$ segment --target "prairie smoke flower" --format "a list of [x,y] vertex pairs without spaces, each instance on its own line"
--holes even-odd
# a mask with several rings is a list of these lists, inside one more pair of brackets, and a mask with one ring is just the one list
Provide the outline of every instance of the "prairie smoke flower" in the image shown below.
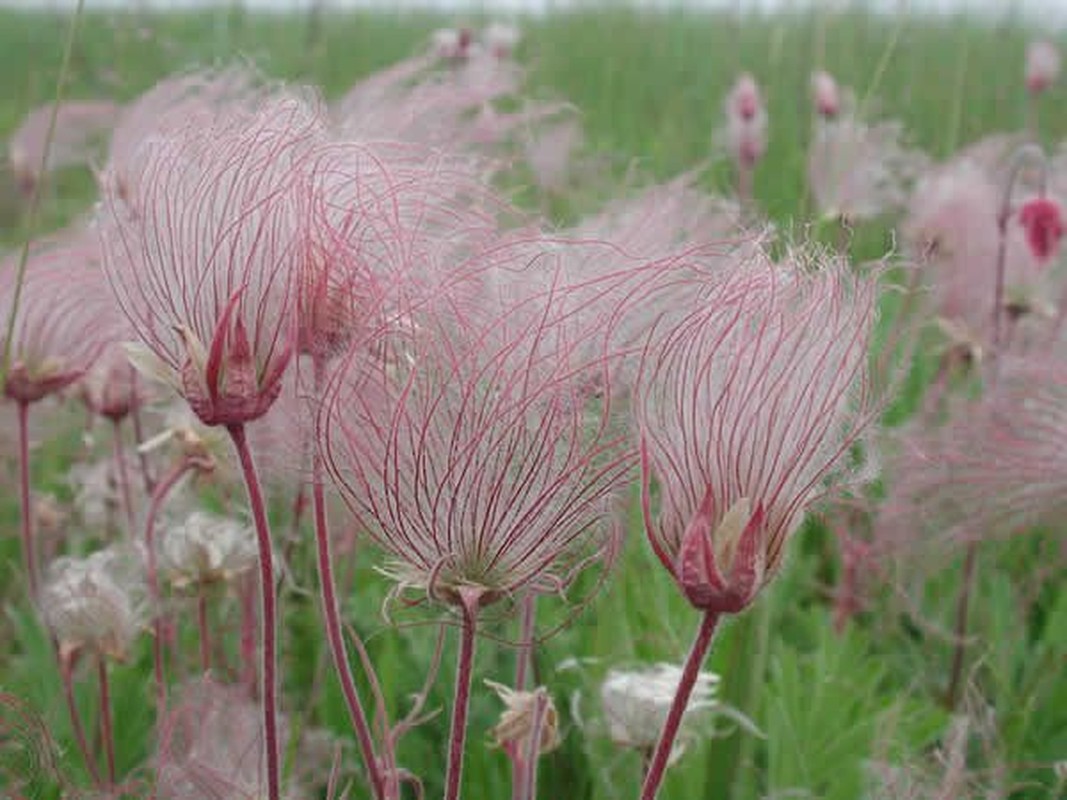
[[812,101],[817,114],[828,121],[836,118],[842,109],[842,99],[841,92],[834,77],[825,71],[815,71],[811,77],[811,85]]
[[[660,663],[648,668],[632,671],[610,670],[600,687],[600,697],[603,714],[608,726],[608,733],[613,742],[621,746],[647,752],[655,746],[682,678],[682,668],[674,664]],[[712,672],[699,672],[682,719],[681,728],[670,754],[668,764],[675,764],[700,734],[700,728],[710,717],[710,713],[719,706],[716,696],[720,677]]]
[[109,458],[88,464],[79,464],[72,467],[67,477],[67,482],[74,491],[74,507],[83,526],[91,530],[106,530],[112,527],[121,504],[118,489],[114,460]]
[[[402,590],[415,587],[449,603],[459,603],[463,592],[477,592],[480,606],[515,593],[559,591],[584,566],[612,551],[616,533],[609,502],[628,476],[633,460],[624,440],[611,429],[607,394],[589,394],[590,371],[607,379],[611,367],[603,353],[589,358],[588,339],[606,335],[590,321],[573,326],[577,304],[562,289],[507,296],[518,288],[513,275],[496,296],[486,293],[481,314],[456,321],[450,302],[442,309],[422,308],[414,315],[405,360],[384,365],[368,348],[355,349],[334,382],[318,421],[320,440],[331,476],[354,516],[394,561],[389,570]],[[513,270],[530,262],[527,248],[518,248]],[[550,260],[551,253],[541,248],[540,261]]]
[[1067,493],[1067,366],[1056,355],[1035,353],[1024,357],[1006,354],[1000,360],[995,388],[979,401],[958,399],[945,424],[932,430],[919,428],[900,438],[898,452],[888,465],[890,492],[878,520],[874,537],[888,548],[904,552],[924,543],[935,551],[962,541],[1010,535],[1038,524],[1062,519]]
[[919,152],[906,149],[901,142],[903,130],[901,124],[896,122],[866,123],[847,115],[832,119],[819,120],[808,156],[808,180],[816,205],[825,217],[838,217],[848,220],[870,219],[903,207],[907,201],[910,185],[925,166],[925,157]]
[[199,125],[210,126],[221,115],[241,109],[250,111],[263,96],[262,82],[255,73],[241,67],[231,67],[223,70],[194,72],[170,77],[159,82],[120,110],[111,138],[106,165],[99,177],[105,192],[126,205],[129,213],[138,214],[140,205],[140,184],[144,177],[145,159],[151,150],[143,145],[156,137],[176,134],[187,128]]
[[1060,240],[1065,231],[1062,209],[1057,201],[1048,197],[1039,197],[1027,200],[1018,211],[1018,221],[1023,229],[1032,254],[1040,262],[1047,262],[1058,253]]
[[[99,246],[94,234],[89,231],[77,231],[66,237],[31,248],[10,340],[4,343],[10,352],[10,365],[3,390],[7,396],[19,402],[33,403],[72,384],[84,375],[107,344],[116,340],[120,332],[119,319],[99,265]],[[0,337],[5,337],[15,308],[17,270],[17,259],[9,256],[0,267]]]
[[559,720],[553,700],[543,686],[531,691],[519,691],[487,679],[484,683],[495,692],[505,705],[499,722],[490,732],[497,747],[506,748],[524,758],[529,750],[538,715],[538,705],[542,705],[540,728],[538,736],[537,753],[541,755],[551,751],[560,745]]
[[93,413],[114,421],[119,421],[145,402],[146,394],[144,383],[137,379],[136,371],[120,344],[116,341],[108,346],[90,369],[81,382],[82,396],[87,406]]
[[768,120],[760,89],[754,78],[749,73],[743,73],[738,79],[725,101],[726,125],[721,135],[724,143],[736,163],[747,169],[751,169],[765,152]]
[[138,552],[127,547],[113,546],[84,558],[61,558],[51,564],[39,600],[42,617],[58,643],[61,658],[66,662],[85,652],[122,661],[129,655],[130,647],[147,620],[147,596],[141,557]]
[[[207,797],[231,800],[265,797],[267,784],[265,751],[259,705],[249,700],[243,687],[227,686],[205,678],[199,682],[186,686],[162,723],[157,764],[155,794],[161,800],[202,800]],[[281,797],[294,799],[303,796],[298,787],[290,785]],[[283,741],[289,737],[283,720],[280,733]]]
[[436,57],[443,60],[455,61],[464,59],[471,55],[471,50],[474,43],[473,34],[469,28],[444,28],[434,31],[431,37],[431,48]]
[[1061,61],[1059,52],[1054,44],[1046,40],[1039,40],[1032,43],[1027,47],[1025,76],[1027,89],[1032,94],[1036,95],[1044,92],[1057,80],[1060,71]]
[[252,526],[235,520],[217,516],[204,512],[196,511],[167,526],[160,542],[159,568],[162,578],[178,589],[214,584],[226,584],[251,571],[255,566],[258,555],[257,544]]
[[[781,566],[786,544],[799,525],[806,507],[820,494],[828,474],[841,466],[864,423],[865,367],[876,292],[874,280],[849,277],[840,266],[830,265],[813,274],[771,267],[753,267],[722,279],[709,295],[693,294],[696,307],[651,340],[638,381],[634,406],[641,434],[645,527],[654,551],[693,605],[710,613],[735,613],[748,606]],[[660,488],[660,514],[654,520],[649,487],[654,476]]]
[[564,189],[570,177],[570,168],[576,151],[581,148],[584,141],[584,134],[580,121],[571,115],[560,120],[546,124],[531,132],[525,137],[524,148],[524,156],[536,182],[543,192],[558,192]]
[[[8,155],[11,167],[20,187],[27,192],[32,189],[40,178],[39,169],[49,172],[73,165],[89,164],[96,154],[103,151],[108,134],[114,126],[120,109],[115,103],[107,101],[69,101],[60,103],[57,110],[53,104],[40,107],[29,112],[8,142]],[[46,158],[45,144],[54,109],[55,123]]]
[[[912,257],[925,268],[938,314],[954,328],[963,325],[967,338],[979,343],[984,341],[991,319],[1000,237],[1000,218],[1003,201],[1002,193],[976,164],[965,160],[946,166],[927,175],[918,182],[912,194],[908,215],[902,226],[903,237]],[[1005,221],[1005,279],[1008,297],[1020,308],[1040,308],[1045,302],[1047,272],[1026,238],[1026,229],[1017,213]]]
[[491,55],[497,58],[507,58],[512,56],[521,39],[521,32],[517,26],[499,22],[492,22],[483,30],[482,39],[484,45]]
[[106,209],[105,261],[114,292],[142,343],[136,358],[183,396],[206,425],[236,425],[261,417],[275,400],[294,347],[293,282],[301,254],[296,249],[301,227],[298,212],[299,165],[321,130],[316,110],[294,98],[275,97],[265,101],[253,115],[238,113],[210,124],[153,140],[147,147],[140,215],[124,214],[120,199],[112,197]]

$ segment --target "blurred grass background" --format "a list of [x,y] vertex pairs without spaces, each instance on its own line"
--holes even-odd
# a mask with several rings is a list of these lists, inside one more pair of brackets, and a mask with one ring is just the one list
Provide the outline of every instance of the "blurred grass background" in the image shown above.
[[[813,8],[766,16],[672,10],[653,13],[611,6],[523,19],[519,58],[530,67],[529,88],[537,96],[567,99],[580,109],[590,148],[603,155],[620,179],[635,168],[649,179],[668,178],[708,158],[724,95],[741,69],[753,72],[765,92],[770,114],[770,146],[757,174],[755,197],[776,225],[787,230],[804,228],[805,154],[811,123],[808,88],[811,70],[825,67],[884,115],[901,118],[914,143],[939,158],[988,133],[1021,130],[1024,120],[1023,57],[1034,31],[1015,18],[881,16],[858,10],[829,13]],[[952,647],[901,617],[889,601],[878,603],[841,637],[832,632],[824,585],[835,577],[829,534],[814,523],[800,536],[785,574],[750,613],[724,627],[708,665],[723,675],[722,698],[752,719],[766,738],[740,733],[697,743],[669,776],[662,797],[681,800],[804,797],[852,800],[866,796],[865,761],[929,758],[949,722],[940,703]],[[65,97],[130,99],[172,71],[247,58],[271,76],[320,86],[327,98],[336,97],[363,75],[422,49],[433,29],[457,23],[479,25],[486,18],[407,13],[256,14],[234,6],[192,13],[86,13],[81,20]],[[564,745],[542,761],[541,798],[633,798],[640,775],[640,758],[614,749],[597,719],[596,683],[609,667],[683,658],[698,620],[642,541],[639,519],[633,517],[619,570],[606,589],[536,653],[537,678],[551,689],[563,716]],[[987,746],[973,745],[972,763],[1010,788],[1010,797],[1057,798],[1051,764],[1067,757],[1067,594],[1054,584],[1021,619],[1019,598],[1040,558],[1036,538],[994,545],[977,592],[971,678],[995,718]],[[11,132],[27,110],[53,98],[68,18],[0,10],[0,132]],[[377,661],[394,718],[419,686],[436,637],[432,625],[385,625],[379,611],[387,586],[372,568],[373,555],[362,549],[347,613]],[[45,634],[36,626],[13,571],[6,570],[6,622],[0,633],[0,688],[24,697],[45,716],[64,749],[63,768],[79,774]],[[322,684],[325,699],[306,711],[322,649],[315,595],[287,592],[283,675],[289,711],[345,733],[347,721],[332,677]],[[133,769],[152,752],[148,646],[136,662],[114,669],[121,769]],[[482,745],[502,706],[491,691],[478,690],[474,701],[465,795],[475,800],[509,796],[508,767],[503,753]],[[91,208],[94,184],[87,170],[68,170],[51,181],[44,199],[42,227],[56,228]],[[439,794],[446,742],[445,717],[438,717],[405,739],[400,762],[426,778],[428,796]],[[1043,101],[1042,130],[1050,147],[1067,136],[1067,106],[1063,82]],[[18,569],[17,506],[12,471],[0,501],[7,537],[0,542],[7,563]],[[508,682],[514,655],[487,636],[481,643],[478,676]],[[957,578],[950,568],[931,580],[920,603],[935,616],[950,609]],[[34,464],[41,488],[69,494],[62,480],[71,453],[60,448]],[[894,243],[889,226],[874,223],[857,231],[855,255],[879,257]],[[9,186],[3,206],[3,239],[16,244],[25,233]],[[449,653],[430,706],[448,711],[452,665]],[[544,601],[544,627],[569,615],[560,602]],[[709,173],[709,190],[729,191],[729,169]],[[505,619],[491,630],[501,637],[515,636],[514,623]],[[91,713],[93,693],[85,686],[85,712]]]

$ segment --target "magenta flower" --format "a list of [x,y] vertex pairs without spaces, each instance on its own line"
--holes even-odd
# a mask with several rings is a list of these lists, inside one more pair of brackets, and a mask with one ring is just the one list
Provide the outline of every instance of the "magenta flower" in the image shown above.
[[264,102],[254,114],[233,113],[208,124],[154,140],[147,146],[139,214],[129,215],[120,195],[112,194],[105,208],[105,260],[114,291],[144,346],[136,357],[178,390],[206,425],[239,424],[264,415],[280,390],[282,376],[294,349],[293,284],[300,260],[299,167],[321,130],[317,111],[294,98],[276,97]]
[[[725,277],[694,301],[694,308],[652,341],[646,354],[634,404],[641,435],[646,532],[656,554],[694,606],[711,613],[735,613],[746,607],[780,567],[787,542],[799,525],[806,507],[822,492],[827,474],[844,467],[848,451],[869,416],[865,409],[867,351],[874,311],[875,281],[850,277],[841,267],[829,265],[812,275],[791,264],[788,271],[754,265]],[[653,477],[661,490],[659,518],[653,516],[651,491]]]
[[1058,253],[1060,240],[1065,232],[1063,214],[1059,203],[1051,198],[1042,196],[1030,199],[1022,205],[1018,212],[1018,221],[1024,230],[1027,242],[1034,257],[1041,262],[1047,262]]

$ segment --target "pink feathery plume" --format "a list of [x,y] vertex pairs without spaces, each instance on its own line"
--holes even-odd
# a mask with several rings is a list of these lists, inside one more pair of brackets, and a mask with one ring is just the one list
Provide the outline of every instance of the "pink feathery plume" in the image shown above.
[[[223,685],[207,678],[186,686],[162,722],[156,764],[155,796],[161,800],[239,800],[265,796],[266,778],[264,748],[259,707],[247,698],[243,688]],[[294,791],[286,791],[283,796],[287,798],[300,796]]]
[[[53,103],[30,111],[8,141],[8,156],[14,174],[21,188],[28,194],[41,178],[40,171],[49,172],[73,165],[88,165],[105,147],[108,134],[115,125],[121,108],[111,101],[67,101],[59,104],[56,110]],[[46,139],[55,108],[55,122],[51,140],[47,142],[47,159],[45,153]]]
[[[10,354],[10,363],[3,389],[6,396],[20,402],[31,403],[67,387],[82,377],[105,348],[119,338],[123,328],[100,265],[100,249],[95,230],[78,229],[61,238],[35,245],[31,249],[10,341],[4,343]],[[15,300],[18,273],[16,257],[8,257],[0,268],[0,338],[4,338],[10,322]]]
[[850,114],[818,119],[808,157],[808,180],[816,205],[823,216],[848,220],[870,219],[899,210],[908,202],[910,186],[927,166],[927,157],[920,152],[906,148],[902,142],[903,128],[899,122],[889,121],[868,124]]
[[[493,129],[482,120],[482,110],[494,101],[518,93],[523,77],[521,69],[512,62],[475,50],[469,56],[452,62],[447,69],[435,69],[434,61],[421,57],[415,57],[392,67],[357,84],[335,107],[333,117],[337,128],[343,136],[359,139],[377,139],[398,140],[445,147],[453,150],[485,146],[487,132]],[[508,133],[510,126],[501,129]]]
[[566,234],[579,239],[595,239],[609,241],[634,256],[651,259],[712,244],[725,253],[759,238],[743,223],[741,210],[736,202],[708,194],[697,187],[699,170],[684,173],[665,183],[652,185],[611,201],[602,210],[583,219]]
[[898,452],[888,463],[887,480],[890,490],[875,532],[876,540],[901,553],[950,551],[962,543],[995,537],[1006,537],[1045,522],[1055,525],[1067,509],[1067,444],[1062,440],[1067,430],[1067,364],[1052,352],[1034,353],[1024,356],[1006,355],[1000,360],[996,387],[979,401],[958,398],[945,425],[932,429],[917,427],[899,441]]
[[[976,164],[963,159],[926,174],[915,186],[901,233],[910,254],[924,269],[935,307],[949,334],[980,347],[988,337],[994,294],[1004,192]],[[1020,213],[1034,201],[1027,200],[1005,220],[1005,304],[1017,316],[1034,310],[1049,314],[1055,301],[1047,265],[1056,236],[1054,220],[1032,208],[1025,214]]]
[[543,192],[554,193],[563,191],[570,181],[576,152],[584,144],[584,134],[580,120],[572,115],[534,127],[524,138],[523,151],[525,160],[537,185]]
[[817,114],[825,120],[833,120],[842,112],[846,99],[845,95],[832,75],[825,71],[820,70],[813,73],[811,77],[811,87],[812,103]]
[[716,140],[726,151],[736,164],[738,172],[738,197],[743,202],[750,200],[752,191],[752,172],[767,148],[767,136],[768,116],[759,87],[752,75],[744,72],[737,80],[727,97],[724,106],[726,119],[724,126],[716,133]]
[[146,167],[145,158],[150,149],[145,143],[154,138],[171,135],[198,125],[209,126],[222,114],[234,114],[239,108],[249,112],[264,96],[263,80],[248,68],[235,66],[221,70],[193,72],[169,77],[161,81],[121,109],[112,134],[107,161],[100,177],[104,192],[120,197],[135,213],[138,202],[139,188]]
[[104,206],[105,261],[113,290],[143,345],[137,354],[143,365],[175,387],[206,425],[238,424],[260,417],[275,399],[295,345],[294,282],[299,262],[301,164],[323,133],[319,110],[294,97],[276,96],[263,101],[253,114],[241,111],[152,140],[145,148],[139,214],[130,214],[122,197],[113,193]]
[[1052,42],[1045,40],[1039,40],[1031,43],[1026,50],[1025,81],[1027,89],[1033,95],[1041,94],[1051,87],[1058,77],[1061,66],[1061,59],[1058,49]]
[[522,31],[515,25],[499,22],[491,22],[482,32],[482,44],[490,54],[499,59],[503,59],[512,57],[522,38]]
[[[866,367],[876,299],[876,279],[851,276],[840,264],[827,264],[814,274],[792,264],[739,270],[694,293],[690,306],[651,338],[635,391],[634,409],[641,434],[645,526],[654,551],[693,605],[711,614],[739,612],[779,570],[788,544],[809,505],[825,491],[828,475],[846,470],[849,450],[871,416],[867,406]],[[650,489],[653,478],[660,487],[660,512],[653,517]]]
[[[601,386],[610,378],[612,356],[602,348],[587,347],[587,338],[605,340],[605,318],[599,327],[574,316],[586,302],[558,284],[540,292],[543,276],[520,282],[512,277],[485,298],[481,314],[457,322],[449,302],[440,307],[423,306],[412,313],[403,347],[393,347],[398,357],[383,362],[370,347],[355,349],[334,381],[318,421],[319,441],[332,478],[357,520],[389,555],[400,592],[413,588],[447,603],[467,606],[473,593],[479,607],[514,594],[556,592],[570,583],[580,569],[613,553],[618,532],[611,503],[630,477],[634,459],[626,438],[612,427],[608,392],[590,393],[590,374],[599,374]],[[510,269],[517,271],[530,262],[530,245],[516,250]],[[503,263],[500,252],[486,254],[498,264]],[[541,246],[542,257],[549,257],[553,246]]]

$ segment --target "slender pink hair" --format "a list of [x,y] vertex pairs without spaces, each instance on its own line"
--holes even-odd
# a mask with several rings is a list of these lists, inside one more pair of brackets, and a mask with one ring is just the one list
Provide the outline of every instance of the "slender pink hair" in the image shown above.
[[[513,593],[559,591],[587,564],[614,552],[618,531],[612,512],[612,500],[629,479],[635,458],[624,434],[613,427],[609,391],[590,392],[590,373],[610,378],[610,356],[602,349],[590,360],[586,339],[605,336],[603,329],[576,315],[576,300],[559,281],[545,290],[541,277],[525,282],[505,281],[499,293],[485,295],[482,313],[458,320],[451,302],[412,310],[402,343],[392,346],[394,357],[384,362],[371,347],[356,348],[334,381],[319,420],[319,441],[331,476],[357,520],[392,559],[391,571],[402,590],[415,587],[444,602],[457,603],[461,589],[479,589],[482,605]],[[517,272],[529,264],[529,244],[517,249],[509,267]],[[500,251],[488,256],[503,264]]]
[[[89,165],[96,155],[105,149],[107,138],[119,115],[119,106],[113,102],[101,100],[60,102],[57,110],[53,104],[36,108],[29,112],[8,142],[9,161],[21,188],[29,191],[40,178],[41,169],[47,172],[74,165]],[[54,108],[55,123],[46,158],[45,146]]]
[[235,112],[154,140],[147,146],[139,212],[133,214],[121,196],[113,191],[104,206],[105,261],[111,284],[127,317],[158,367],[206,424],[235,424],[260,417],[275,399],[295,345],[294,282],[300,261],[301,221],[299,196],[305,159],[322,133],[319,109],[293,96],[277,95],[265,100],[253,113]]
[[100,247],[95,231],[77,228],[58,238],[32,246],[16,312],[14,308],[18,273],[16,256],[8,257],[0,268],[0,340],[5,339],[13,310],[15,315],[10,342],[4,342],[10,353],[10,365],[4,389],[6,395],[21,402],[34,402],[73,383],[83,376],[107,345],[118,340],[123,328],[100,265]]
[[[828,264],[811,274],[796,265],[750,265],[704,288],[694,287],[692,305],[673,318],[667,317],[651,339],[635,391],[634,408],[641,434],[646,532],[658,557],[697,607],[732,612],[744,608],[779,569],[787,541],[796,530],[807,507],[824,491],[827,474],[846,468],[848,450],[870,417],[867,404],[866,367],[876,293],[876,280],[851,276],[842,265]],[[653,517],[650,488],[654,478],[660,487],[660,512]],[[703,560],[703,575],[690,571]]]

